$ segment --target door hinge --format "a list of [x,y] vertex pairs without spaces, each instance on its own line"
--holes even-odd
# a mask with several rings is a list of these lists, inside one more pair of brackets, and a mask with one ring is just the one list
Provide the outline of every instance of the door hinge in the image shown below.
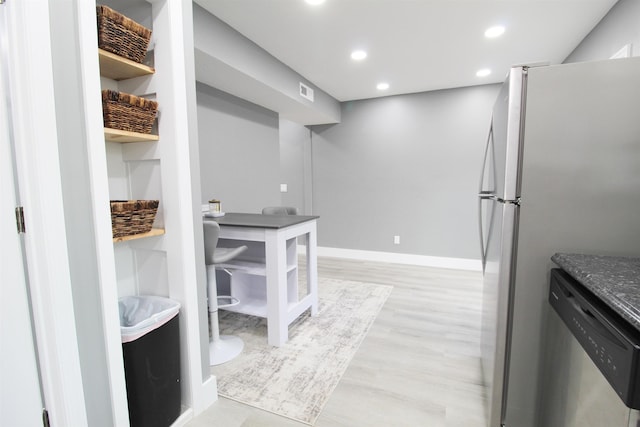
[[25,233],[25,228],[24,211],[22,206],[19,206],[15,208],[17,230],[19,234],[21,233]]
[[48,412],[45,407],[42,412],[42,416],[43,426],[46,427],[50,427],[50,422]]

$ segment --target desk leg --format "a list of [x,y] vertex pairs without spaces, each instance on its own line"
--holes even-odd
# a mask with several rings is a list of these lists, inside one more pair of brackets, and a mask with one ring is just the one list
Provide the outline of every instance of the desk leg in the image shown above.
[[306,236],[306,240],[307,244],[306,249],[307,279],[309,293],[312,297],[311,312],[312,317],[318,315],[318,290],[317,267],[317,240],[316,227],[314,226],[312,230]]
[[269,344],[278,347],[284,345],[288,339],[287,306],[286,247],[286,240],[282,238],[277,230],[266,230],[265,248],[266,266],[267,304],[267,318],[268,340]]

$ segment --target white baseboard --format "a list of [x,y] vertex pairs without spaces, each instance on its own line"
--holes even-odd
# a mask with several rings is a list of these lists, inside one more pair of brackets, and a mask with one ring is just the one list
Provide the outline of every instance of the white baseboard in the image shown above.
[[[481,261],[477,259],[472,259],[441,257],[425,256],[420,255],[370,251],[323,247],[318,247],[317,252],[318,256],[322,256],[366,261],[383,262],[412,265],[472,271],[482,271]],[[299,253],[305,253],[306,247],[303,245],[298,245]]]
[[212,375],[202,383],[201,396],[200,396],[202,400],[195,412],[196,416],[206,409],[218,399],[217,378],[213,375]]

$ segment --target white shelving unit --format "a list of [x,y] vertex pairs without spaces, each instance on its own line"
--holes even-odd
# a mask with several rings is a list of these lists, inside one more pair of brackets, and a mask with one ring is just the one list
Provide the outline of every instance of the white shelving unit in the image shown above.
[[[251,261],[247,264],[240,262],[236,271],[232,271],[230,282],[223,272],[218,272],[216,278],[220,295],[230,295],[238,299],[240,303],[227,308],[242,313],[266,317],[268,325],[267,336],[268,344],[278,347],[283,346],[288,340],[288,326],[308,309],[312,317],[318,314],[317,255],[317,216],[281,216],[254,214],[231,213],[218,220],[220,225],[219,246],[231,248],[246,245],[247,249],[232,261]],[[301,237],[306,245],[304,279],[298,282],[299,270],[298,266],[297,243]]]
[[[205,274],[200,213],[198,159],[192,154],[197,152],[197,136],[195,92],[192,57],[193,53],[191,3],[178,0],[108,0],[100,2],[152,29],[153,58],[154,66],[139,64],[98,49],[95,13],[95,6],[78,1],[79,40],[87,109],[87,142],[91,159],[89,163],[96,200],[96,215],[101,217],[96,233],[98,251],[104,254],[103,280],[100,284],[107,360],[114,425],[129,425],[120,337],[118,298],[127,295],[155,295],[167,297],[180,302],[180,330],[182,413],[173,426],[183,425],[217,399],[216,379],[208,371],[208,334],[206,319]],[[151,135],[103,128],[100,107],[100,89],[112,89],[156,100],[159,104],[159,117]],[[110,199],[156,199],[160,201],[154,229],[143,235],[111,238],[110,222],[107,228],[108,205],[103,202]]]
[[[113,80],[111,87],[117,86],[117,82],[122,82],[128,79],[145,76],[151,76],[155,73],[155,69],[146,65],[137,63],[128,59],[100,49],[98,50],[101,77]],[[153,134],[145,134],[136,132],[126,131],[118,129],[104,128],[105,141],[119,144],[128,143],[138,143],[145,142],[152,143],[160,140],[159,135]],[[113,238],[114,243],[140,239],[150,237],[159,236],[165,234],[164,228],[153,228],[151,231],[139,234]],[[125,195],[125,199],[135,199],[135,196]],[[121,195],[116,195],[110,198],[115,199],[121,197]]]
[[[180,330],[182,413],[173,426],[181,426],[217,399],[216,380],[209,372],[205,266],[199,202],[200,196],[196,113],[192,2],[180,0],[105,0],[106,4],[154,30],[154,68],[162,72],[149,75],[149,67],[132,65],[133,73],[119,77],[106,68],[120,68],[120,60],[98,51],[95,2],[29,0],[2,4],[3,29],[9,31],[6,56],[12,90],[8,97],[11,101],[18,186],[28,225],[24,238],[33,316],[41,371],[43,405],[48,409],[52,425],[87,426],[129,426],[119,315],[118,296],[135,293],[165,296],[181,302]],[[152,137],[103,129],[100,95],[102,85],[138,95],[153,94],[161,106],[160,119]],[[122,196],[160,200],[158,228],[142,238],[113,241],[108,200]],[[105,68],[100,76],[100,60]]]
[[[248,251],[237,259],[218,265],[222,269],[227,269],[232,272],[229,284],[231,296],[239,300],[239,304],[223,308],[224,310],[266,318],[268,313],[267,302],[267,290],[266,279],[267,275],[265,247],[263,242],[243,241],[242,243],[249,247]],[[287,240],[286,244],[287,262],[286,272],[287,276],[287,301],[290,309],[296,306],[299,301],[298,267],[297,260],[297,238]],[[225,246],[225,240],[221,239],[222,245]]]

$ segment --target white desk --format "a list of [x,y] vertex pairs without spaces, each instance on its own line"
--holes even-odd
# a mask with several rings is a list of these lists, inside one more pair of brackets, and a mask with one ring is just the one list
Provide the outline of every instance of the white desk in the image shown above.
[[[267,318],[268,326],[268,344],[275,346],[281,346],[288,341],[288,326],[309,308],[313,317],[318,313],[317,264],[317,241],[316,228],[317,216],[298,216],[227,213],[225,216],[213,219],[221,225],[219,246],[230,247],[246,245],[250,248],[238,258],[220,266],[232,269],[231,294],[240,300],[240,304],[224,309],[231,311]],[[306,246],[306,292],[299,296],[297,245],[300,236],[305,236]]]

